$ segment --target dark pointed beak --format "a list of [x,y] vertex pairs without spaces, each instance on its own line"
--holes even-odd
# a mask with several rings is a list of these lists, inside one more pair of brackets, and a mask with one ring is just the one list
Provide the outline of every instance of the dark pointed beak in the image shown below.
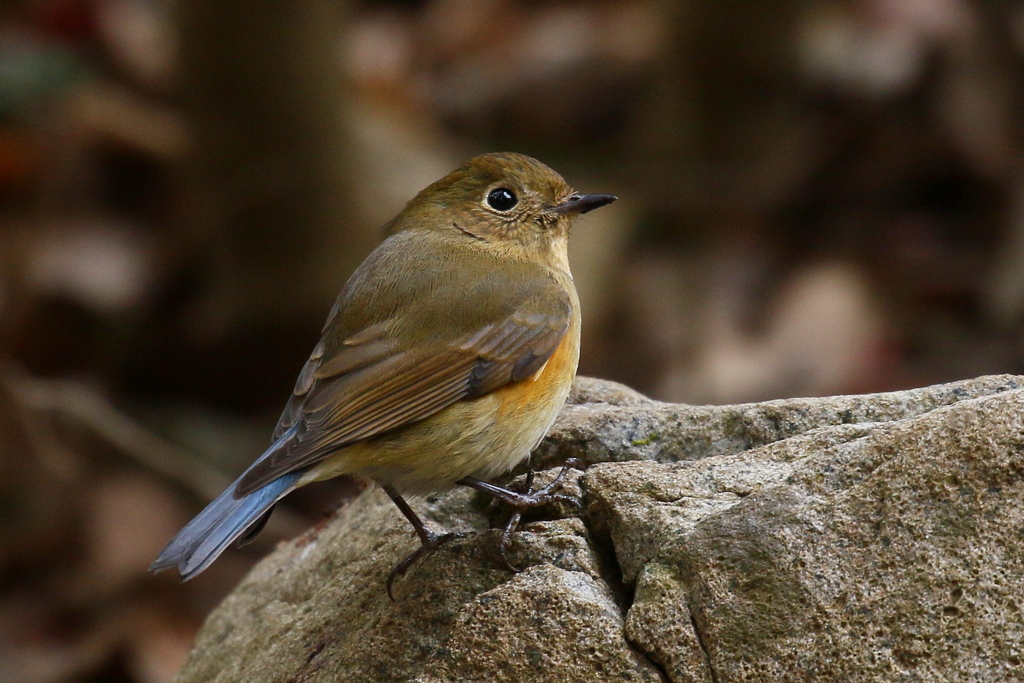
[[611,203],[617,200],[616,196],[605,194],[573,194],[564,202],[546,210],[545,213],[558,215],[583,214]]

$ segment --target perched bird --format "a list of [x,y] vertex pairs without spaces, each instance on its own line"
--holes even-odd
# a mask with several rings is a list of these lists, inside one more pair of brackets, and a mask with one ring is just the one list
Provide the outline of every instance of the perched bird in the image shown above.
[[260,530],[278,500],[299,486],[344,474],[361,475],[380,484],[417,531],[422,547],[392,570],[386,588],[418,558],[450,538],[430,532],[401,495],[438,491],[459,484],[479,489],[511,505],[515,512],[502,537],[503,556],[522,510],[557,499],[561,479],[536,492],[518,493],[486,482],[526,459],[551,427],[570,390],[579,357],[580,309],[566,253],[571,222],[579,215],[615,201],[614,195],[576,193],[556,172],[534,159],[513,152],[478,155],[419,193],[384,229],[389,236],[370,254],[347,282],[329,315],[320,340],[302,370],[273,435],[271,446],[227,489],[171,540],[149,568],[155,571],[176,567],[186,580],[206,569],[233,541],[250,539]]

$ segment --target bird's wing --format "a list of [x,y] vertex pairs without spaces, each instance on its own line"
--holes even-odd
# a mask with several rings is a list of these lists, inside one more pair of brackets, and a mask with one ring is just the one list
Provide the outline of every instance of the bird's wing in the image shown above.
[[[572,306],[569,293],[540,266],[521,265],[483,270],[468,268],[443,274],[418,291],[407,292],[403,304],[377,300],[376,306],[388,315],[367,316],[364,308],[356,316],[364,324],[353,330],[347,307],[359,304],[359,292],[343,293],[321,340],[301,374],[275,433],[275,439],[294,428],[294,436],[240,479],[234,495],[243,496],[290,472],[310,466],[344,446],[426,418],[460,400],[480,397],[509,383],[526,379],[540,369],[562,341],[571,322]],[[378,281],[374,291],[395,292],[387,281]]]

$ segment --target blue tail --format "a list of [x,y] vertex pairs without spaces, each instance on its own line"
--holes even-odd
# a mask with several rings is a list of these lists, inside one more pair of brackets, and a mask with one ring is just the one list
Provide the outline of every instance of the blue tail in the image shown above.
[[[296,471],[287,474],[241,498],[234,497],[237,480],[214,500],[173,538],[148,568],[156,572],[176,566],[183,580],[187,580],[203,571],[235,540],[251,527],[282,497],[294,489],[303,472]],[[260,462],[276,450],[292,435],[287,433],[256,461]]]

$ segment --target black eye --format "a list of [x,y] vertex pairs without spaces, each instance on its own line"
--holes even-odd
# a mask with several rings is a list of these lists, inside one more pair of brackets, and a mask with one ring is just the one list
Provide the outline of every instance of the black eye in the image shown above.
[[506,188],[500,187],[492,190],[487,196],[487,204],[492,208],[499,211],[507,211],[513,208],[518,202],[516,195],[510,190]]

